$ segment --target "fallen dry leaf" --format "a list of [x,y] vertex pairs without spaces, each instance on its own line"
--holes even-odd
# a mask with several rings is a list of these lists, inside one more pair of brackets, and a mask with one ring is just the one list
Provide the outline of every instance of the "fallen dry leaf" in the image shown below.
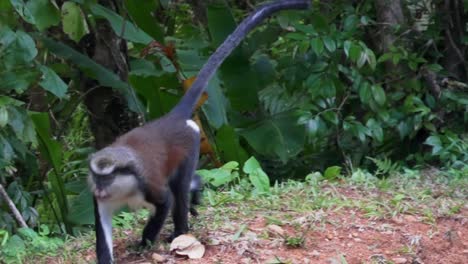
[[267,226],[267,230],[271,233],[275,234],[276,235],[284,236],[285,231],[284,231],[282,227],[279,226],[274,224],[271,224]]
[[181,235],[174,239],[171,244],[170,247],[170,251],[175,251],[176,254],[181,255],[187,256],[191,259],[197,259],[202,258],[205,252],[205,246],[200,243],[193,235],[187,234],[185,235]]
[[160,262],[164,262],[166,260],[165,257],[161,256],[160,254],[154,253],[153,252],[152,257],[153,261],[157,263]]

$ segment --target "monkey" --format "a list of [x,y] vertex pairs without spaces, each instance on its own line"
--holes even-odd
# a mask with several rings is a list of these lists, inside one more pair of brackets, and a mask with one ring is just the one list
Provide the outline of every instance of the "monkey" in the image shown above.
[[213,75],[226,58],[255,26],[275,12],[286,9],[305,9],[309,7],[309,0],[281,0],[261,6],[243,20],[209,58],[200,71],[194,83],[171,111],[159,118],[151,121],[120,136],[110,145],[90,155],[88,164],[89,168],[88,184],[93,196],[95,219],[96,248],[97,262],[101,264],[113,263],[112,224],[112,216],[115,211],[126,205],[132,208],[143,206],[151,210],[151,214],[143,230],[140,245],[145,246],[154,242],[171,210],[174,227],[170,240],[188,232],[188,214],[199,215],[194,206],[199,205],[202,186],[201,177],[195,173],[199,157],[200,129],[191,118],[199,98]]

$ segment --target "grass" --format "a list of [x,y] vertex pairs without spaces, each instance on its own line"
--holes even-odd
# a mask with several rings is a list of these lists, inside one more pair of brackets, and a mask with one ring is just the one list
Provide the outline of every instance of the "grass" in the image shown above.
[[[327,226],[338,228],[348,224],[347,228],[363,229],[358,220],[361,215],[373,220],[392,219],[400,216],[416,218],[427,224],[435,224],[438,218],[456,216],[466,207],[468,184],[468,178],[456,172],[443,172],[432,169],[421,172],[408,170],[383,179],[378,179],[367,174],[348,177],[340,177],[331,181],[319,177],[311,178],[304,182],[288,181],[277,183],[271,188],[271,194],[254,195],[247,184],[226,187],[221,191],[206,191],[203,204],[199,209],[200,217],[191,219],[191,229],[196,237],[204,244],[213,244],[218,237],[222,243],[254,243],[255,237],[249,228],[262,218],[265,225],[276,225],[289,230],[285,236],[275,236],[262,229],[259,238],[268,238],[274,243],[281,243],[289,248],[299,248],[304,247],[307,234],[316,231],[327,232]],[[27,259],[39,263],[86,263],[94,261],[94,234],[90,232],[74,238],[69,238],[60,246],[62,250],[53,250],[55,252],[29,251]],[[140,233],[148,215],[147,211],[142,210],[135,213],[122,213],[114,219],[114,240],[118,249],[123,248],[127,254],[137,254],[133,246],[138,241]],[[411,241],[398,251],[402,254],[412,254],[416,246],[413,237]],[[347,223],[334,220],[333,215],[347,211]],[[383,224],[378,226],[366,227],[378,229],[383,232],[393,229]],[[340,252],[335,259],[336,263],[348,263]],[[167,235],[172,226],[167,224],[162,234]],[[290,263],[284,258],[278,258],[275,263]],[[8,259],[4,257],[5,262],[17,263],[19,259]],[[160,247],[168,251],[167,243],[161,243]],[[251,235],[252,241],[244,242]]]

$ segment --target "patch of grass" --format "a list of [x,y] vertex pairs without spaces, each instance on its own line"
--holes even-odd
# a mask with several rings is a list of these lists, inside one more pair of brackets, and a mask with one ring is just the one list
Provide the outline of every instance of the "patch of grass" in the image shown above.
[[[434,224],[439,217],[448,217],[460,213],[466,205],[468,185],[468,178],[454,172],[442,172],[431,169],[427,172],[404,169],[397,173],[393,172],[389,176],[381,180],[364,171],[355,172],[354,177],[337,176],[335,180],[327,180],[318,173],[309,174],[305,181],[288,181],[277,183],[271,187],[271,194],[255,194],[249,184],[238,184],[204,192],[203,202],[199,209],[200,217],[190,219],[191,231],[204,243],[214,237],[229,238],[223,241],[224,245],[245,242],[250,232],[249,228],[256,225],[259,230],[259,238],[275,240],[274,236],[270,236],[266,230],[262,231],[264,225],[272,224],[293,227],[295,231],[284,235],[276,241],[287,247],[294,248],[304,247],[306,243],[306,234],[310,231],[324,231],[331,226],[335,228],[345,227],[343,222],[334,220],[333,216],[342,212],[346,209],[348,224],[353,223],[353,219],[363,215],[373,219],[390,219],[394,217],[413,215],[427,223]],[[28,252],[29,258],[44,262],[50,258],[56,263],[83,263],[94,260],[83,257],[94,253],[94,232],[89,232],[75,238],[68,238],[59,250],[37,250],[32,247]],[[146,209],[135,212],[123,212],[114,218],[114,240],[122,245],[122,240],[127,247],[137,243],[149,213]],[[397,251],[402,254],[413,254],[415,245],[408,242],[408,245]],[[172,221],[169,217],[162,233],[167,235],[172,229]],[[382,231],[393,228],[379,225]],[[279,260],[273,263],[288,263],[287,260]],[[345,263],[339,256],[336,263]],[[25,242],[28,249],[30,242]],[[61,254],[55,257],[53,253]]]
[[292,248],[301,248],[303,247],[305,243],[305,239],[304,236],[286,236],[284,241],[286,246]]

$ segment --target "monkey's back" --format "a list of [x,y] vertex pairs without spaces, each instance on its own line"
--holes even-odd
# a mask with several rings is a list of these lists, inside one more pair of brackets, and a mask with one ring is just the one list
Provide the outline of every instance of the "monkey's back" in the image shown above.
[[169,115],[153,121],[142,126],[134,129],[119,137],[112,145],[117,146],[124,146],[134,151],[142,162],[142,168],[151,168],[141,172],[141,176],[152,190],[157,190],[158,193],[165,193],[169,178],[189,155],[192,150],[199,139],[199,134],[187,125],[187,120],[180,119]]

